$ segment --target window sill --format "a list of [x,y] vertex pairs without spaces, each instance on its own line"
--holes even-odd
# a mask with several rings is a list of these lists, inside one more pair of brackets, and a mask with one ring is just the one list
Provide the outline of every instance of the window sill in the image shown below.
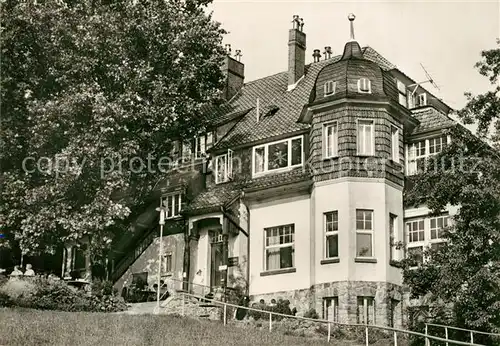
[[339,159],[339,156],[337,155],[333,155],[335,156],[326,157],[325,155],[322,159],[324,161],[330,161],[335,159]]
[[356,153],[356,156],[359,157],[364,158],[371,157],[375,157],[375,154],[370,154]]
[[326,264],[339,263],[340,261],[341,260],[337,257],[333,258],[330,258],[321,260],[320,263],[322,265]]
[[286,268],[284,269],[280,269],[269,271],[261,272],[260,275],[261,276],[280,275],[279,274],[295,273],[296,272],[296,268]]
[[377,263],[377,259],[376,258],[362,257],[355,257],[354,261],[358,263]]
[[287,172],[301,167],[304,167],[304,164],[301,163],[301,164],[290,166],[285,167],[272,170],[268,170],[263,172],[253,173],[252,175],[252,179],[260,178],[261,177],[276,174]]

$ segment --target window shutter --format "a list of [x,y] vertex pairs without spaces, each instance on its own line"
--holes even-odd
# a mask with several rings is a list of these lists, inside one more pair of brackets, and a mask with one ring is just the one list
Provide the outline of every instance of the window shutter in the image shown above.
[[233,177],[233,151],[229,149],[228,149],[226,166],[227,168],[227,175],[228,179],[232,179]]

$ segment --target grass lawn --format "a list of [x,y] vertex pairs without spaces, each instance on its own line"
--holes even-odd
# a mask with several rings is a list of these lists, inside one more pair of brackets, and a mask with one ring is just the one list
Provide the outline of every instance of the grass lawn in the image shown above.
[[0,345],[124,345],[245,345],[336,345],[332,342],[319,341],[296,337],[286,336],[279,333],[257,331],[249,329],[225,327],[220,322],[196,320],[169,316],[112,314],[98,313],[73,313],[0,308]]

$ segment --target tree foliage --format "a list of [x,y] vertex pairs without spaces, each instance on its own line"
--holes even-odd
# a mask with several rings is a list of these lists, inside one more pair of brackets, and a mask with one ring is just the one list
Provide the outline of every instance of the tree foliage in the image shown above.
[[68,240],[78,240],[91,235],[93,250],[105,248],[113,235],[112,230],[123,229],[134,208],[141,206],[166,167],[157,165],[159,158],[168,154],[173,138],[190,137],[208,124],[201,108],[218,100],[223,78],[220,68],[224,53],[222,46],[223,29],[206,12],[206,0],[179,1],[173,0],[110,1],[82,0],[20,1],[8,0],[1,3],[1,91],[2,107],[0,153],[1,177],[0,231],[7,236],[3,241],[17,241],[25,252],[49,251],[56,245]]
[[[500,156],[497,150],[458,124],[448,132],[453,140],[440,154],[428,160],[422,172],[411,179],[411,187],[405,191],[405,203],[409,206],[427,205],[435,214],[442,213],[447,207],[457,206],[458,210],[444,236],[447,241],[438,249],[426,249],[423,254],[427,260],[417,269],[410,269],[411,258],[403,261],[405,283],[409,286],[413,295],[423,297],[433,309],[434,318],[439,318],[439,322],[472,329],[494,332],[500,332]],[[468,104],[459,114],[477,122],[479,135],[487,134],[491,121],[497,121],[500,103],[497,87],[494,91],[470,99]],[[500,49],[483,52],[484,61],[477,64],[481,74],[489,76],[492,82],[497,79],[500,68]],[[487,343],[492,340],[483,339]],[[500,128],[496,125],[496,132]]]

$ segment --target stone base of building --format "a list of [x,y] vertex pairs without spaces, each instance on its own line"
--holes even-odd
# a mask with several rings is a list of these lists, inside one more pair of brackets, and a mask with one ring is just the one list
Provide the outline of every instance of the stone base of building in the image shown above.
[[262,298],[268,305],[273,298],[277,301],[281,299],[290,301],[291,308],[297,308],[297,316],[302,316],[311,309],[315,309],[319,317],[323,319],[328,319],[327,305],[336,304],[335,313],[338,322],[349,323],[363,323],[364,314],[369,314],[369,323],[386,326],[393,325],[397,328],[405,324],[404,315],[403,286],[385,282],[346,281],[319,284],[312,286],[308,289],[304,289],[255,295],[251,295],[251,303],[258,303]]

